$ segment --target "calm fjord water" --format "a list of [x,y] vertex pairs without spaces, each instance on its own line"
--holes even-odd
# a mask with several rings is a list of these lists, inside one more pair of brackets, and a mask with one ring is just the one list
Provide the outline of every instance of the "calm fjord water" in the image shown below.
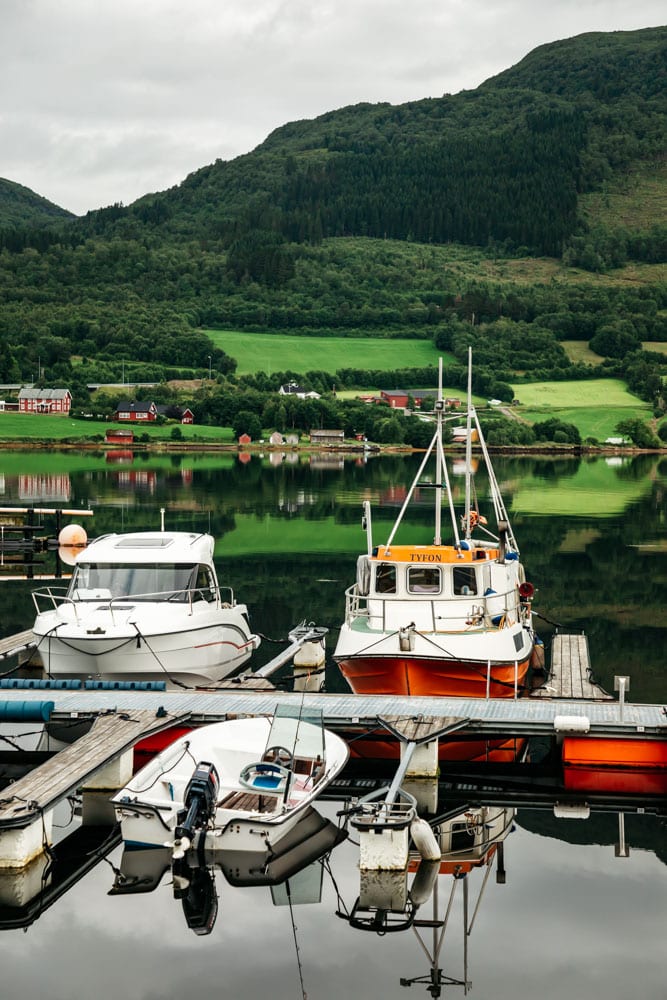
[[[218,916],[210,935],[198,936],[187,926],[182,902],[175,898],[169,870],[151,893],[108,896],[122,854],[118,847],[50,907],[30,914],[25,934],[17,923],[0,931],[4,999],[31,997],[149,1000],[193,994],[227,997],[379,998],[462,994],[466,960],[470,995],[485,1000],[574,997],[620,1000],[639,990],[646,1000],[665,996],[664,928],[667,905],[667,843],[664,817],[627,811],[622,825],[615,812],[593,813],[588,820],[556,819],[552,811],[520,808],[505,844],[506,884],[489,879],[469,937],[464,937],[459,884],[434,973],[429,970],[435,931],[411,929],[382,936],[356,929],[336,913],[349,912],[361,891],[357,844],[348,840],[334,849],[312,903],[303,903],[295,882],[291,911],[268,886],[235,887],[217,872]],[[372,500],[376,542],[386,536],[416,469],[417,458],[253,457],[246,463],[235,455],[121,456],[10,454],[0,454],[0,504],[93,507],[95,514],[86,525],[91,534],[159,527],[161,507],[168,527],[212,531],[219,574],[249,606],[253,627],[268,638],[283,638],[290,627],[304,618],[330,628],[330,648],[365,537],[361,529],[361,500]],[[609,690],[617,673],[631,676],[630,699],[667,703],[664,663],[667,633],[667,460],[654,457],[615,459],[498,458],[495,465],[529,577],[537,588],[536,606],[547,645],[553,622],[588,633],[595,674]],[[0,634],[29,627],[33,613],[29,584],[4,581]],[[429,541],[432,492],[425,490],[407,519],[406,537]],[[14,912],[30,890],[0,875],[0,916]],[[454,880],[445,874],[436,880],[440,916],[444,915]],[[484,871],[470,874],[470,921]],[[344,683],[329,666],[326,686],[344,691]],[[280,647],[266,640],[259,653],[264,661]],[[616,857],[621,831],[630,850],[627,857]],[[433,897],[423,904],[419,917],[432,917]],[[482,477],[477,488],[483,512],[487,490]],[[333,820],[340,803],[321,807]],[[455,492],[462,494],[462,480],[454,475]]]

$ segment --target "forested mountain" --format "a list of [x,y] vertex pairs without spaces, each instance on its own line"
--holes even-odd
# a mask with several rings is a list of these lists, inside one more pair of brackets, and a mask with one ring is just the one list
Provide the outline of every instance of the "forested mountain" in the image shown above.
[[16,227],[20,228],[29,227],[38,228],[48,226],[52,223],[74,218],[73,214],[41,197],[26,187],[0,177],[0,224],[1,228]]
[[[647,399],[659,393],[658,357],[642,357],[641,342],[667,340],[666,215],[667,27],[631,32],[589,34],[543,46],[475,90],[397,106],[359,104],[278,128],[250,154],[201,168],[171,190],[52,224],[27,211],[47,204],[31,194],[22,217],[15,207],[21,188],[0,182],[0,380],[19,380],[39,362],[50,378],[82,383],[120,370],[121,358],[143,363],[159,373],[177,367],[231,373],[235,362],[211,345],[203,327],[429,338],[457,356],[473,322],[489,366],[502,359],[502,376],[566,376],[571,367],[558,340],[584,340],[609,361],[607,371],[633,375]],[[656,378],[646,389],[647,370]]]
[[[331,112],[311,121],[292,122],[276,130],[252,153],[227,163],[219,161],[192,174],[177,189],[142,199],[123,214],[124,218],[199,236],[229,240],[249,230],[268,230],[288,240],[316,242],[326,236],[355,235],[485,245],[490,241],[540,254],[561,255],[563,244],[577,228],[577,198],[582,191],[594,189],[635,160],[658,157],[664,153],[667,98],[667,28],[587,35],[540,47],[515,66],[472,91],[401,105],[358,105]],[[111,212],[88,219],[91,229],[106,231],[115,221]]]

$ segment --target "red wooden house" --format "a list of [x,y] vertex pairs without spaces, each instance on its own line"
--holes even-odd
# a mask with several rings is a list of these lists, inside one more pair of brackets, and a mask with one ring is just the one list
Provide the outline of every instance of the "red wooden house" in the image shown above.
[[43,413],[65,415],[69,414],[73,397],[68,389],[48,389],[22,388],[18,395],[18,406],[19,412]]
[[114,420],[119,421],[155,422],[158,414],[157,405],[153,402],[133,401],[123,400],[118,402],[114,416]]

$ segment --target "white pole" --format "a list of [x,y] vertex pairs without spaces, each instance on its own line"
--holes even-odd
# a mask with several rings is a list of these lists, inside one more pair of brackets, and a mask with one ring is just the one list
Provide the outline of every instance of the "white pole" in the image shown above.
[[470,346],[468,352],[467,408],[466,437],[465,485],[465,499],[464,516],[465,538],[469,541],[471,537],[470,508],[471,500],[472,449],[471,445],[472,423],[471,377],[472,359],[472,351]]
[[435,502],[435,530],[434,545],[442,545],[441,521],[442,485],[444,472],[442,460],[442,423],[443,411],[442,388],[442,357],[440,357],[438,371],[438,394],[436,406],[437,427],[436,434],[436,479]]

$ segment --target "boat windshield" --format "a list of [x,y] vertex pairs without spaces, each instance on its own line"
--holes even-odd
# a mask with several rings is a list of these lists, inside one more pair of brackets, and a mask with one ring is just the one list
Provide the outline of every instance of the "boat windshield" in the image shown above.
[[121,564],[85,563],[77,564],[68,593],[70,599],[80,601],[130,597],[136,600],[149,599],[160,601],[184,602],[189,600],[189,591],[194,585],[197,566],[192,564],[160,563]]
[[324,757],[324,732],[322,712],[318,709],[306,709],[300,706],[280,705],[276,707],[266,747],[284,747],[295,757],[309,758]]

